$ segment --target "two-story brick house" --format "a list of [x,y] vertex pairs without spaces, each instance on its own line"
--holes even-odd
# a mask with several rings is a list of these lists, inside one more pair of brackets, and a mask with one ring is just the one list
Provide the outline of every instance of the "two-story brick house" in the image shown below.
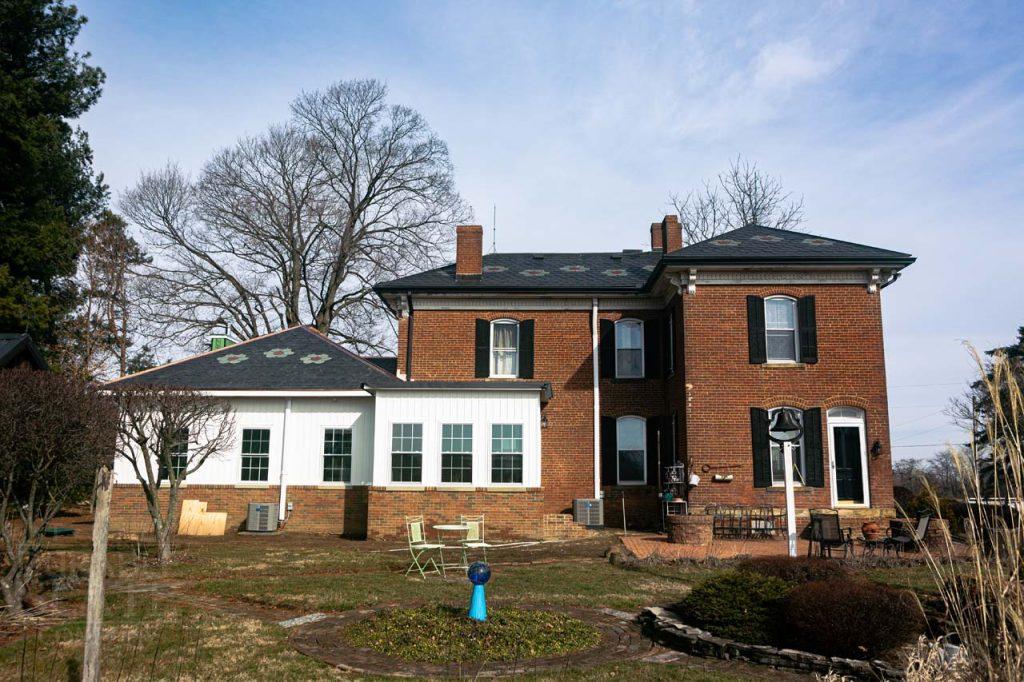
[[[292,527],[384,537],[400,534],[404,515],[422,513],[433,519],[451,519],[465,513],[485,513],[491,530],[508,535],[539,536],[548,515],[569,513],[574,499],[606,498],[606,522],[621,519],[622,497],[631,525],[657,519],[665,466],[686,461],[699,480],[690,492],[690,503],[783,504],[781,455],[766,435],[771,412],[781,406],[799,409],[805,432],[795,454],[798,508],[831,506],[882,516],[893,507],[880,293],[914,259],[906,254],[800,233],[749,226],[685,247],[675,215],[650,227],[651,250],[610,253],[483,254],[480,226],[459,226],[455,264],[378,285],[375,289],[399,321],[395,371],[385,372],[304,328],[289,330],[120,381],[191,385],[238,401],[239,426],[264,424],[268,475],[261,481],[246,480],[242,451],[227,454],[220,470],[198,473],[192,493],[240,518],[245,500],[272,498]],[[344,432],[350,455],[343,481],[327,469],[335,438]],[[126,514],[136,508],[123,466],[115,508]],[[297,362],[283,351],[328,357],[332,362]],[[228,352],[246,359],[225,362]]]

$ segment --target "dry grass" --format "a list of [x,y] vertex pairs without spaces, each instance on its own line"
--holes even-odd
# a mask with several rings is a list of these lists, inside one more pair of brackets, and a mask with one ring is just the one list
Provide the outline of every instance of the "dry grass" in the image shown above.
[[[966,531],[969,552],[966,560],[956,560],[952,539],[947,536],[941,548],[925,548],[932,574],[948,613],[949,622],[962,644],[959,661],[947,661],[940,647],[921,648],[912,667],[915,682],[954,679],[988,680],[998,682],[1024,680],[1024,590],[1021,579],[1024,533],[1019,512],[1008,516],[992,505],[969,504]],[[1020,503],[1024,498],[1024,461],[1022,455],[1021,417],[1024,412],[1024,392],[1006,357],[995,356],[989,366],[972,350],[988,393],[993,397],[994,409],[986,426],[991,460],[997,471],[995,496]],[[978,468],[973,462],[957,455],[955,461],[961,477],[963,498],[968,500],[983,498],[983,488]],[[935,508],[939,507],[937,493],[929,489]],[[948,669],[954,663],[957,671]]]

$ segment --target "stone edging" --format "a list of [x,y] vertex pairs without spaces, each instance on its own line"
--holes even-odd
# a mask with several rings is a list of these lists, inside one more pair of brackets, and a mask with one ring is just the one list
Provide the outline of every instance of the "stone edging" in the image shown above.
[[[372,615],[386,607],[351,611],[298,627],[289,639],[292,646],[302,653],[347,671],[371,675],[434,677],[501,677],[535,672],[580,669],[644,656],[654,650],[654,645],[638,631],[633,614],[612,611],[569,607],[558,607],[561,612],[579,619],[598,630],[601,635],[601,643],[589,649],[563,655],[514,662],[454,663],[446,665],[404,661],[369,650],[348,645],[341,635],[341,630]],[[534,607],[517,605],[517,608],[529,609]]]
[[642,610],[638,618],[644,632],[661,643],[693,655],[731,660],[735,659],[782,668],[826,674],[832,671],[844,676],[867,680],[904,680],[904,673],[879,660],[869,661],[824,656],[792,649],[780,649],[769,646],[747,644],[714,636],[708,632],[684,623],[669,610],[658,607],[649,607]]

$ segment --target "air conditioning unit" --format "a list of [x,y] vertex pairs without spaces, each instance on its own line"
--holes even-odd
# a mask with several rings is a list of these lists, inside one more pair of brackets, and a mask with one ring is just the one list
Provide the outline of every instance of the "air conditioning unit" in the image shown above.
[[603,527],[604,523],[603,516],[603,499],[575,499],[573,502],[573,517],[575,522],[590,527]]
[[246,531],[251,532],[267,532],[276,531],[278,527],[278,505],[267,503],[249,503],[246,526]]

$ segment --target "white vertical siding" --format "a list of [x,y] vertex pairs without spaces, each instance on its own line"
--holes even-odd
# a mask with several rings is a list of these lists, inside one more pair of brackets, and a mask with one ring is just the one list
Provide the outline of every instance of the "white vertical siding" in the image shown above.
[[[539,393],[523,391],[400,391],[378,390],[375,409],[376,435],[373,460],[373,484],[380,486],[507,487],[539,487],[541,483],[541,442]],[[491,424],[523,424],[523,484],[492,484],[490,473]],[[441,483],[441,426],[449,424],[473,424],[473,485]],[[391,426],[396,423],[420,423],[423,428],[423,456],[422,483],[391,483]]]
[[[187,483],[215,485],[258,485],[263,482],[246,482],[241,480],[241,435],[244,428],[270,428],[270,447],[267,485],[277,485],[281,476],[282,451],[285,458],[285,480],[288,485],[323,485],[323,432],[325,428],[349,428],[353,429],[352,464],[351,484],[369,484],[373,470],[374,407],[373,397],[359,398],[293,398],[286,435],[283,428],[286,398],[229,398],[234,410],[235,438],[230,448],[209,458],[204,465],[187,479]],[[135,483],[136,479],[131,463],[118,457],[114,465],[115,480],[119,483]],[[282,442],[283,433],[288,443]]]

